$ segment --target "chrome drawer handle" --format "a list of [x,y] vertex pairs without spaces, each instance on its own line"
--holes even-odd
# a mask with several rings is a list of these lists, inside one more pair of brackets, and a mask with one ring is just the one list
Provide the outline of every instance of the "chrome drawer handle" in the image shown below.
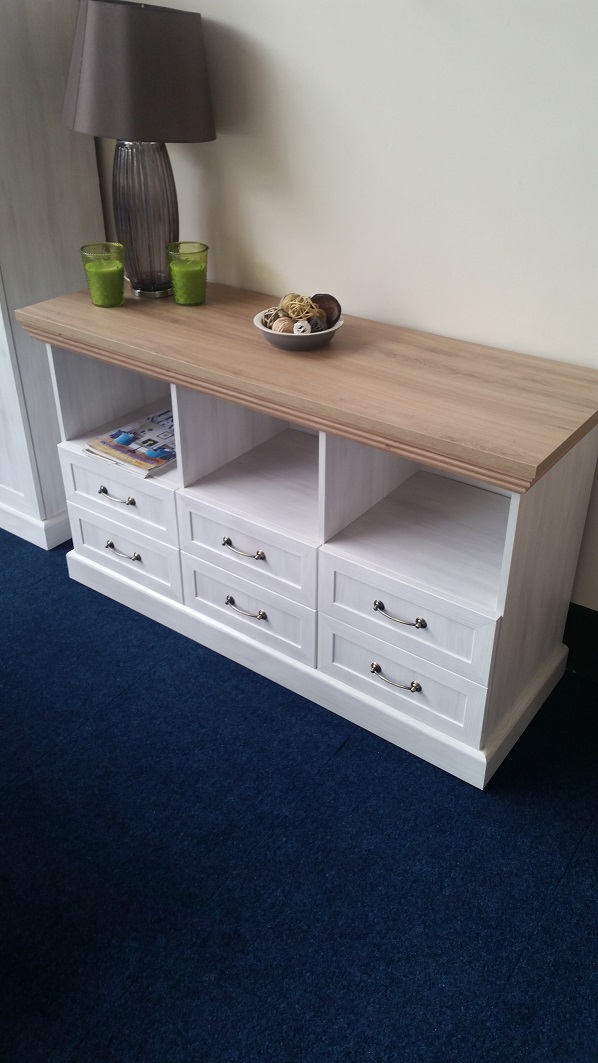
[[121,499],[116,497],[109,494],[108,490],[104,484],[99,487],[98,493],[105,495],[109,499],[118,503],[132,506],[136,506],[136,501],[134,497],[130,496],[126,499]]
[[234,598],[230,595],[227,595],[225,603],[233,608],[237,612],[254,619],[261,620],[267,620],[267,613],[261,608],[256,615],[245,611],[236,606]]
[[425,619],[418,617],[413,621],[408,621],[397,618],[386,612],[384,604],[381,600],[376,599],[373,604],[373,610],[381,612],[388,618],[394,622],[407,626],[412,626],[419,629],[427,628],[427,623]]
[[110,549],[118,556],[132,561],[141,562],[142,559],[140,554],[136,551],[131,555],[127,555],[116,550],[113,540],[108,539],[106,543],[106,548]]
[[422,688],[420,683],[416,681],[413,681],[409,684],[400,684],[387,679],[382,673],[380,664],[376,662],[372,662],[370,668],[371,672],[376,674],[382,680],[392,686],[412,692],[421,692]]
[[266,556],[263,550],[259,549],[253,554],[235,548],[230,537],[225,535],[222,540],[222,545],[227,547],[234,552],[243,556],[249,557],[253,559],[262,561],[266,560]]

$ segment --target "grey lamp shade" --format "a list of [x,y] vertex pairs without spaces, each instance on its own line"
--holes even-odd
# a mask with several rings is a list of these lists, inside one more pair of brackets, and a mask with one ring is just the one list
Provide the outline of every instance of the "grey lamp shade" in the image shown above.
[[201,14],[121,0],[81,0],[62,116],[63,124],[77,131],[123,141],[202,142],[216,138],[206,63]]

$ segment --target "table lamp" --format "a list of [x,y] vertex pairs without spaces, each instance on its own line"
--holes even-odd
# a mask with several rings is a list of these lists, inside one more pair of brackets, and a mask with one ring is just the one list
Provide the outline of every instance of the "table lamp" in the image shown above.
[[165,245],[179,239],[178,203],[173,173],[165,142],[201,142],[216,139],[200,14],[122,0],[81,0],[62,115],[63,124],[77,131],[116,140],[112,181],[113,209],[117,240],[125,247],[125,272],[135,296],[158,297],[172,294]]

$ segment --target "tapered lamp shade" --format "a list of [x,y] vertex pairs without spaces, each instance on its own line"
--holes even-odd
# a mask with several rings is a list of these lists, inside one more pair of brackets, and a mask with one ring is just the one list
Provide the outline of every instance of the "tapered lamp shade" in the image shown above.
[[113,173],[113,202],[117,239],[125,246],[125,270],[135,293],[151,295],[167,294],[170,286],[165,245],[179,238],[176,190],[165,142],[198,142],[214,140],[216,136],[200,14],[121,0],[81,0],[63,111],[63,123],[76,131],[117,140]]

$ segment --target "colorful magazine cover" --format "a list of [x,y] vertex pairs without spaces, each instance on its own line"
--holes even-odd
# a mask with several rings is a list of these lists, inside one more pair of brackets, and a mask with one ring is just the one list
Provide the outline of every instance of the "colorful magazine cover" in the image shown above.
[[95,455],[122,465],[143,476],[151,475],[173,464],[176,459],[176,449],[172,410],[164,409],[117,428],[108,434],[88,441],[86,448]]

